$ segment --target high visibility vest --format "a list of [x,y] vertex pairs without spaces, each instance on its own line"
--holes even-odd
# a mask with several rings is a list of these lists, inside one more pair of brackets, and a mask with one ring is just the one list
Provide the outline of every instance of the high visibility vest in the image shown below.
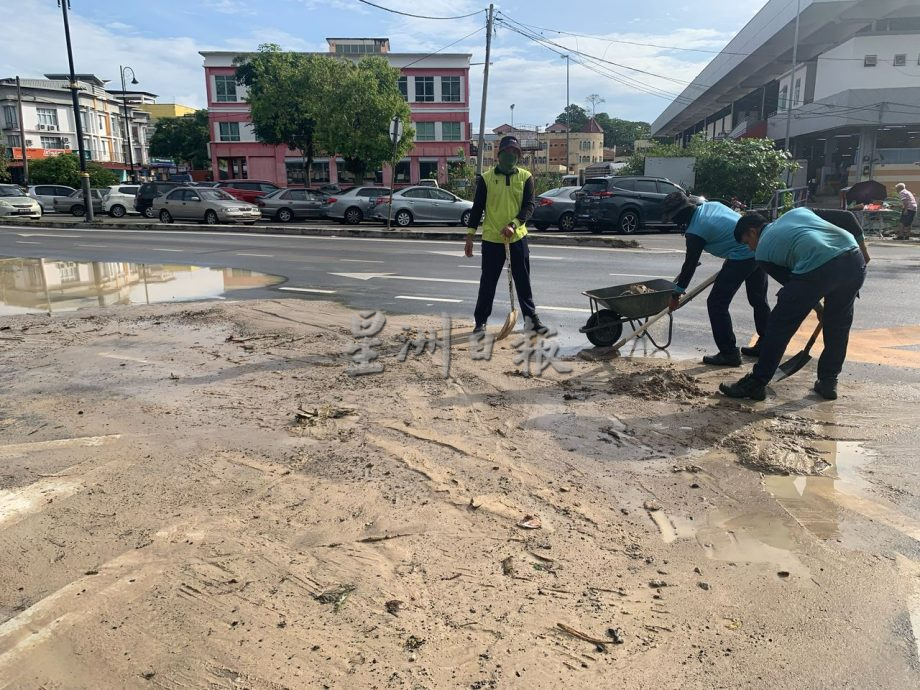
[[[510,175],[506,175],[493,168],[483,173],[482,177],[486,187],[486,201],[484,217],[482,224],[482,240],[501,244],[506,241],[500,231],[520,214],[526,181],[532,177],[531,172],[519,167]],[[526,225],[521,223],[514,234],[508,241],[513,243],[527,235]]]

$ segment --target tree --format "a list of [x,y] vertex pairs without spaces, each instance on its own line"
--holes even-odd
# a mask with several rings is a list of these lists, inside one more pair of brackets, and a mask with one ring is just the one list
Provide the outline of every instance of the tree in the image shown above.
[[783,176],[788,171],[796,169],[797,165],[787,152],[777,149],[771,139],[736,139],[707,140],[701,134],[694,137],[685,149],[675,144],[660,144],[649,149],[633,155],[622,174],[644,174],[645,157],[695,157],[695,186],[692,192],[710,198],[729,199],[734,196],[745,202],[756,204],[768,202],[775,190],[784,188]]
[[186,163],[195,170],[209,167],[208,144],[210,138],[209,133],[208,110],[199,110],[195,112],[179,117],[163,118],[157,121],[156,128],[149,142],[149,151],[152,156],[166,158]]
[[9,171],[9,158],[7,157],[5,149],[0,148],[0,182],[7,182],[11,180],[11,175]]
[[579,132],[584,128],[588,120],[588,114],[586,110],[577,104],[571,104],[556,118],[555,122],[569,125],[569,132]]
[[[55,184],[71,186],[80,189],[81,183],[79,160],[76,154],[64,154],[58,156],[30,161],[29,167],[30,175],[30,181],[34,184]],[[87,170],[89,174],[91,187],[98,188],[105,187],[117,184],[119,180],[118,175],[96,163],[87,162]]]
[[[411,149],[415,133],[410,124],[410,110],[398,87],[399,70],[390,66],[383,57],[366,57],[359,62],[330,60],[331,75],[330,86],[317,113],[315,134],[317,145],[327,151],[341,155],[345,162],[345,168],[361,181],[367,171],[376,169],[386,162],[397,160]],[[390,124],[397,115],[403,123],[403,134],[395,149],[389,133]]]
[[611,117],[606,113],[598,113],[595,118],[604,131],[604,146],[608,148],[616,147],[620,150],[632,151],[634,143],[637,139],[646,139],[650,137],[651,127],[649,123],[641,121],[630,121]]
[[258,53],[239,59],[236,74],[237,81],[248,88],[246,100],[250,105],[253,127],[257,138],[267,144],[278,145],[285,144],[291,149],[300,150],[304,161],[305,183],[309,187],[311,170],[316,151],[316,123],[325,101],[333,87],[332,79],[338,63],[330,57],[283,51],[277,44],[262,44]]
[[596,110],[597,106],[606,102],[606,100],[598,94],[594,93],[589,95],[585,98],[586,102],[591,108],[592,117],[596,117]]

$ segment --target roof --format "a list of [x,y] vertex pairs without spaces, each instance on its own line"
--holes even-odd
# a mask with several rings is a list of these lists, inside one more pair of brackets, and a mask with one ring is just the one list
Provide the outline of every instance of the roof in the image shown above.
[[[679,95],[670,103],[653,123],[651,133],[655,136],[675,134],[698,123],[705,117],[730,104],[735,100],[769,83],[791,69],[796,12],[796,3],[785,0],[769,0],[763,7]],[[807,62],[828,49],[846,40],[875,20],[917,5],[915,0],[801,0],[797,62]]]
[[555,122],[546,129],[547,132],[564,132],[568,130],[567,126],[563,123],[559,122]]
[[[94,74],[82,73],[77,73],[75,76],[77,81],[89,83],[103,87],[111,80],[102,79]],[[46,79],[70,82],[70,77],[69,73],[49,73],[44,75]]]
[[597,133],[604,134],[604,130],[599,124],[594,117],[589,118],[587,122],[580,132],[584,133]]

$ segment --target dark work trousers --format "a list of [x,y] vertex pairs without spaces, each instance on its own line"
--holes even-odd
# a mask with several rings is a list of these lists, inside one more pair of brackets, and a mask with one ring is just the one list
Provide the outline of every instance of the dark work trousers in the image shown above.
[[723,265],[708,297],[707,304],[712,333],[719,352],[726,353],[733,353],[738,349],[729,310],[732,300],[743,283],[746,287],[747,299],[753,309],[756,332],[761,338],[766,331],[770,310],[767,300],[768,280],[765,272],[753,258],[745,260],[726,260]]
[[[760,357],[752,372],[754,378],[765,384],[770,381],[779,365],[788,344],[808,314],[820,300],[824,297],[823,330],[824,349],[819,359],[817,373],[821,381],[836,381],[845,360],[855,300],[865,278],[866,265],[861,252],[857,249],[837,257],[805,275],[791,274],[778,294],[777,301],[770,315],[765,335],[762,340]],[[769,271],[772,276],[779,272]]]
[[[497,285],[506,260],[504,243],[481,241],[482,267],[478,297],[474,314],[476,325],[485,324],[491,313]],[[535,312],[530,280],[529,247],[525,237],[510,244],[511,266],[513,278],[523,317],[532,317]]]

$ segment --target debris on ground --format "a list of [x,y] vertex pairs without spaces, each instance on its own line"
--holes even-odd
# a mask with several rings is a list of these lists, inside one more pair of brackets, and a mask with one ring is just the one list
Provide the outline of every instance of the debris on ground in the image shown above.
[[526,515],[523,519],[518,522],[517,526],[524,529],[532,530],[541,529],[542,527],[542,522],[538,515]]
[[346,584],[325,591],[313,597],[319,602],[325,604],[333,604],[333,611],[338,612],[345,603],[349,595],[356,589],[356,585]]

